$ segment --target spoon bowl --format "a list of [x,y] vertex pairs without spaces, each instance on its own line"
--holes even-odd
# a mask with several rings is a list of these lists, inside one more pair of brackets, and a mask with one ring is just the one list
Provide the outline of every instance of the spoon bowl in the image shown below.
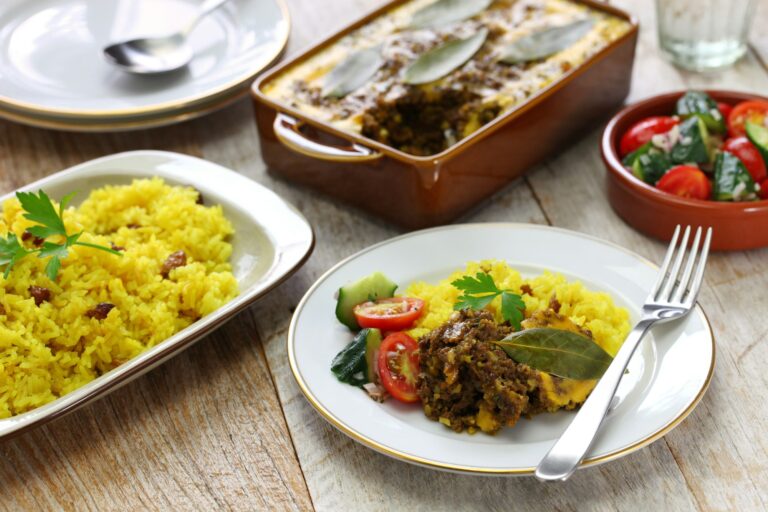
[[166,73],[177,70],[187,65],[194,56],[194,52],[187,42],[188,36],[204,17],[222,5],[229,0],[204,0],[194,17],[186,26],[177,32],[166,36],[141,38],[134,39],[110,45],[103,49],[103,53],[111,63],[130,73],[145,75]]
[[137,74],[152,74],[165,73],[177,70],[188,64],[194,56],[193,50],[186,42],[186,38],[180,34],[174,34],[169,36],[152,38],[140,38],[110,45],[103,50],[106,57],[114,64],[129,72]]

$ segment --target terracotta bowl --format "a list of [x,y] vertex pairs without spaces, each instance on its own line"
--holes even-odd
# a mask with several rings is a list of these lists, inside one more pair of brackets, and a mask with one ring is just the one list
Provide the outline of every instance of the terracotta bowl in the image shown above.
[[[639,180],[621,164],[618,149],[621,136],[634,123],[649,116],[669,115],[673,112],[676,101],[686,91],[679,91],[656,96],[626,107],[613,117],[604,130],[601,142],[602,157],[607,169],[607,190],[610,204],[622,219],[643,233],[665,241],[670,239],[676,225],[709,226],[713,228],[712,248],[716,250],[742,250],[768,246],[768,200],[731,203],[682,198],[662,191]],[[766,97],[741,92],[709,90],[709,94],[717,101],[733,104],[746,100],[757,99],[768,101]]]

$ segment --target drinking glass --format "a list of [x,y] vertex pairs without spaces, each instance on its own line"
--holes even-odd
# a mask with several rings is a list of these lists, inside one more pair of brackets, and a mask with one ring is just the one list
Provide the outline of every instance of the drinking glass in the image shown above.
[[674,63],[684,68],[695,70],[707,70],[726,66],[735,62],[746,53],[748,32],[755,8],[755,0],[656,0],[658,37],[661,49]]

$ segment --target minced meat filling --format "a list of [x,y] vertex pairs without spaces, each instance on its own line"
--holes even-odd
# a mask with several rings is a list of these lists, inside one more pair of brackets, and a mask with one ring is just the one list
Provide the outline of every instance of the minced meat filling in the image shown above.
[[[529,417],[540,412],[555,410],[564,406],[551,403],[544,382],[549,382],[550,389],[558,389],[563,379],[545,374],[513,360],[500,348],[491,342],[500,340],[514,331],[510,326],[497,324],[490,312],[465,310],[455,313],[447,323],[419,339],[420,371],[418,389],[425,413],[430,419],[438,421],[457,432],[467,431],[472,433],[478,430],[492,434],[507,426],[514,426],[521,416]],[[551,310],[540,318],[542,323],[568,321]],[[564,407],[572,408],[579,404],[573,403]]]
[[[476,98],[472,93],[466,90],[447,90],[437,94],[429,94],[419,89],[414,88],[412,94],[402,96],[392,101],[381,99],[363,114],[362,134],[373,139],[410,154],[426,156],[440,152],[462,138],[461,134],[471,111],[477,109]],[[491,119],[498,115],[499,107],[489,110],[487,117]]]

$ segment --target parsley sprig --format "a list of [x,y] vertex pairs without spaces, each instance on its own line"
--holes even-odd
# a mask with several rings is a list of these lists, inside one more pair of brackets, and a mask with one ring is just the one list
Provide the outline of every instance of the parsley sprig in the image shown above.
[[[44,191],[39,190],[38,194],[31,192],[17,192],[16,196],[25,212],[23,217],[38,224],[27,229],[32,236],[43,240],[42,246],[37,249],[27,249],[19,241],[15,233],[9,232],[5,238],[0,237],[0,267],[5,266],[4,277],[7,279],[14,265],[24,257],[37,253],[39,258],[50,258],[46,266],[45,271],[50,280],[55,280],[61,265],[61,259],[68,257],[68,249],[73,246],[82,246],[102,250],[118,256],[123,256],[120,252],[104,246],[78,241],[83,232],[68,235],[63,219],[63,212],[76,193],[69,194],[62,198],[58,210]],[[60,242],[55,242],[47,239],[57,236]]]
[[497,297],[501,295],[501,310],[502,318],[510,323],[514,328],[519,330],[524,316],[525,304],[520,295],[507,290],[499,289],[490,275],[484,272],[478,272],[474,277],[467,275],[450,283],[462,292],[454,306],[455,310],[469,309],[482,310]]

